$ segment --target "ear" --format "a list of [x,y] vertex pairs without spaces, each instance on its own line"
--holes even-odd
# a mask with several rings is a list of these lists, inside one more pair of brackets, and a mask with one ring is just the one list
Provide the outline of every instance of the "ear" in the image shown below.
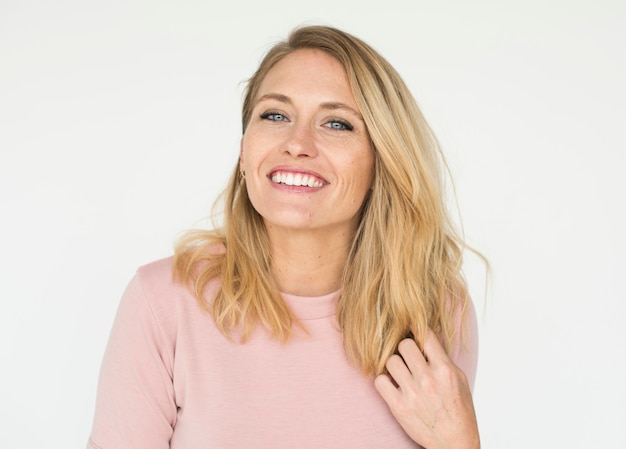
[[243,165],[244,161],[243,158],[244,160],[243,153],[244,155],[243,148],[243,137],[240,141],[240,148],[239,163],[239,167],[240,171],[243,171],[244,169]]

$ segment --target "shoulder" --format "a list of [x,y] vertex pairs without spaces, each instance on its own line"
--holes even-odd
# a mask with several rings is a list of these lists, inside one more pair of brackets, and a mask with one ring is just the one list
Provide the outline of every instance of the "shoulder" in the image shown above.
[[[173,257],[167,257],[140,266],[128,284],[119,306],[115,325],[124,329],[129,329],[153,340],[172,350],[180,331],[193,323],[200,322],[204,323],[208,316],[187,286],[175,280],[173,273]],[[213,279],[208,283],[207,288],[214,292],[219,288],[219,279]]]
[[185,296],[192,296],[174,281],[172,270],[172,258],[168,257],[140,266],[130,280],[122,297],[117,316],[117,321],[122,323],[129,322],[141,323],[142,327],[151,326],[167,329],[174,325],[177,306],[177,302],[186,300]]
[[456,332],[453,347],[450,356],[457,366],[463,370],[471,387],[474,385],[476,374],[478,358],[478,325],[476,311],[474,304],[471,297],[467,296],[465,304],[456,310],[454,317]]
[[[141,293],[152,308],[163,308],[168,309],[179,308],[182,306],[189,306],[189,303],[196,304],[196,299],[185,282],[177,280],[174,274],[174,257],[170,256],[162,259],[156,260],[138,267],[137,271],[131,283],[135,283],[137,288],[141,289]],[[219,284],[219,279],[213,279],[207,285],[214,291]]]
[[168,292],[179,291],[180,285],[174,281],[173,272],[173,257],[171,256],[156,260],[138,267],[135,277],[139,283],[146,296],[151,297],[160,296]]
[[195,305],[195,299],[189,290],[184,285],[175,281],[173,273],[173,257],[167,257],[139,266],[128,284],[122,300],[121,308],[129,311],[128,315],[143,316],[145,320],[152,321],[167,334],[173,332],[181,307],[189,307]]
[[[136,274],[131,282],[144,298],[148,307],[152,309],[156,315],[162,315],[164,319],[170,319],[183,309],[195,310],[198,306],[198,301],[185,282],[179,281],[174,276],[174,256],[156,260],[138,267]],[[219,277],[211,280],[207,284],[207,292],[210,296],[219,288]]]

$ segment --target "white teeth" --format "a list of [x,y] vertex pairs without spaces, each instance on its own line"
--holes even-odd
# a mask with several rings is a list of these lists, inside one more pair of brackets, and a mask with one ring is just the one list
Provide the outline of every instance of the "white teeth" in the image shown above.
[[323,183],[313,176],[305,174],[297,173],[295,175],[292,173],[274,173],[271,178],[273,182],[293,186],[305,186],[318,188],[323,186]]

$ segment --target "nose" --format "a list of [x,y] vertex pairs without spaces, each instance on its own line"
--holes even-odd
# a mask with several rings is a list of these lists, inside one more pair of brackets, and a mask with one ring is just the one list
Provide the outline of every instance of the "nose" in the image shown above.
[[283,147],[283,151],[293,157],[313,157],[317,154],[316,141],[315,143],[314,133],[310,125],[302,123],[303,124],[296,124],[292,126],[284,143]]

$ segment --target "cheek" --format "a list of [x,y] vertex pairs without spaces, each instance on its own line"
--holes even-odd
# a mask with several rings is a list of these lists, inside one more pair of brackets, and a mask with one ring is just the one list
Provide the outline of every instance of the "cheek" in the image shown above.
[[369,190],[372,185],[374,174],[374,158],[370,151],[361,157],[356,164],[359,175],[359,179],[361,188],[365,190]]
[[278,146],[277,137],[271,133],[269,133],[253,125],[250,125],[242,139],[241,149],[244,160],[247,167],[252,169]]
[[251,135],[252,136],[247,136],[242,140],[241,151],[241,156],[246,172],[252,172],[258,164],[259,160],[262,156],[260,150],[264,146],[259,144],[261,143]]
[[361,203],[367,195],[372,185],[373,177],[373,165],[366,156],[364,159],[353,161],[346,168],[351,172],[351,176],[346,181],[346,185],[344,186],[347,190],[347,197],[351,204]]

